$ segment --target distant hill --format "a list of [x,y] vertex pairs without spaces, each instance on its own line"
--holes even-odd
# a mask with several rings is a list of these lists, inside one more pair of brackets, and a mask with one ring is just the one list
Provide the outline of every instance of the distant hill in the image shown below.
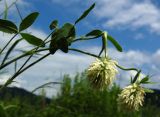
[[[37,100],[41,100],[42,96],[39,96],[32,93],[22,88],[14,87],[6,87],[4,90],[0,91],[0,100],[7,100],[8,99],[9,100],[15,98],[17,98],[23,102],[24,100],[24,99],[31,103],[31,104],[35,104],[33,103],[37,101]],[[45,98],[46,103],[50,103],[51,100],[49,98]]]
[[[33,103],[38,101],[36,100],[41,100],[42,98],[43,97],[34,94],[22,88],[13,87],[9,87],[5,88],[3,91],[0,92],[0,99],[1,101],[9,99],[8,100],[15,98],[17,98],[23,102],[24,100],[24,99],[31,103],[31,104],[35,104]],[[160,107],[160,90],[156,89],[152,89],[154,90],[154,93],[147,93],[145,97],[145,105],[148,104],[154,105],[158,107]],[[46,103],[50,103],[51,101],[51,99],[50,99],[46,97],[45,96],[45,101]]]

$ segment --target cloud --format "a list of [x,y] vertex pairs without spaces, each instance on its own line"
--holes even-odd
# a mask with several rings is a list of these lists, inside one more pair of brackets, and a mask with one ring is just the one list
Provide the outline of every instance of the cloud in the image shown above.
[[[94,0],[82,2],[79,0],[72,0],[65,2],[65,0],[52,0],[53,3],[56,4],[63,6],[71,7],[79,5],[83,6],[81,7],[75,7],[78,9],[83,8],[84,10],[88,6],[94,2],[96,2],[96,6],[94,10],[93,11],[95,14],[96,18],[103,22],[102,25],[105,28],[115,28],[135,30],[135,29],[146,28],[146,30],[159,34],[160,34],[160,8],[159,8],[150,0],[140,0],[142,1],[136,0]],[[142,35],[138,34],[140,35],[137,35],[136,39],[141,39],[142,37]]]
[[[43,84],[44,83],[51,81],[57,81],[61,82],[63,77],[63,74],[71,74],[73,77],[76,73],[77,72],[81,72],[88,68],[91,62],[92,62],[96,59],[95,58],[85,55],[73,52],[70,51],[70,52],[66,54],[61,52],[62,51],[57,51],[54,55],[50,55],[50,56],[26,71],[15,80],[19,81],[18,85],[31,91],[32,90],[37,87]],[[147,74],[154,75],[152,79],[154,80],[152,81],[158,81],[158,78],[160,81],[160,72],[159,74],[160,66],[160,49],[153,53],[138,51],[140,50],[129,50],[121,53],[112,48],[109,49],[109,54],[113,59],[117,60],[119,64],[128,68],[129,67],[134,67],[142,69],[143,73],[143,74]],[[122,86],[129,84],[130,76],[136,73],[130,72],[124,72],[120,71],[120,73],[117,78],[119,83]],[[34,27],[31,28],[27,30],[38,37],[41,37],[43,40],[47,35],[47,34],[41,30]],[[79,47],[84,49],[84,51],[88,51],[92,53],[97,54],[101,48],[102,47],[94,46],[85,47]],[[7,40],[5,39],[12,37],[8,35],[1,33],[1,37],[5,37],[1,39],[0,40],[2,41]],[[28,45],[24,40],[24,43],[22,43],[17,47],[19,48],[23,48]],[[5,78],[0,82],[4,82],[10,75],[6,75],[8,76],[1,76]],[[18,63],[19,67],[24,61],[19,61]],[[54,89],[59,89],[59,85],[58,85],[54,87],[56,88]],[[9,71],[12,68],[14,67],[9,67]],[[38,58],[33,58],[32,61],[36,59]],[[11,70],[10,74],[11,74],[13,70]]]
[[[76,72],[81,72],[86,69],[87,69],[91,62],[92,62],[96,59],[94,58],[86,55],[71,53],[66,54],[59,51],[56,54],[49,57],[43,61],[36,65],[26,72],[20,77],[22,77],[26,80],[30,81],[32,85],[32,88],[37,86],[45,82],[47,77],[49,81],[61,81],[62,79],[62,74],[70,74],[74,76]],[[142,73],[147,75],[149,71],[149,75],[154,75],[151,73],[155,73],[154,77],[152,77],[153,81],[158,81],[157,79],[160,75],[158,71],[159,69],[160,71],[160,67],[156,64],[160,62],[158,58],[159,56],[159,50],[158,50],[154,53],[147,53],[139,51],[132,50],[121,53],[118,52],[114,49],[110,49],[109,55],[114,59],[117,60],[119,64],[127,68],[134,67],[142,69]],[[136,73],[134,71],[128,72],[122,72],[120,69],[120,74],[118,75],[118,79],[121,79],[121,86],[123,86],[129,84],[130,76],[132,76]],[[90,49],[85,48],[84,50],[89,50],[87,51],[97,53],[100,47],[90,47]],[[155,68],[152,68],[153,64],[158,70],[156,71],[155,72]],[[36,80],[38,82],[33,82]]]
[[80,0],[70,0],[66,2],[66,0],[52,0],[52,3],[61,5],[62,6],[68,7],[69,6],[74,6],[75,4],[78,5],[84,5],[90,3],[92,1],[87,1],[83,2]]
[[[28,2],[24,0],[6,0],[7,6],[8,7],[7,12],[7,18],[15,19],[17,23],[18,17],[17,19],[17,15],[19,17],[18,11],[17,10],[15,4],[15,2],[17,6],[20,10],[21,15],[24,14],[30,10],[32,5]],[[2,0],[0,3],[0,17],[2,17],[3,19],[5,11],[6,7],[5,4],[5,0]]]
[[[15,79],[17,80],[13,80],[15,81],[11,83],[12,84],[8,86],[12,87],[23,87],[23,85],[27,82],[25,80],[19,79]],[[6,83],[7,81],[11,76],[10,74],[1,74],[0,77],[0,85],[2,85]]]
[[121,27],[131,29],[146,27],[148,27],[151,32],[153,32],[160,33],[160,9],[154,4],[149,0],[144,0],[140,1],[134,0],[99,0],[101,1],[97,1],[97,6],[95,12],[98,18],[105,20],[103,26],[106,27]]

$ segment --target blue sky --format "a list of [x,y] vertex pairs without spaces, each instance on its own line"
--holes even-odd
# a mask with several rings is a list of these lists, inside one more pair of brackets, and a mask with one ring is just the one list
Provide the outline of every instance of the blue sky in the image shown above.
[[[160,78],[160,13],[160,2],[157,0],[98,0],[85,0],[87,1],[77,0],[18,0],[17,4],[21,12],[23,17],[32,12],[37,11],[41,14],[40,15],[34,25],[28,30],[37,36],[44,38],[50,32],[48,27],[52,20],[57,19],[62,26],[66,22],[74,22],[81,14],[81,13],[93,3],[96,2],[96,6],[92,12],[81,22],[77,26],[77,34],[82,35],[94,29],[99,29],[107,31],[111,35],[122,45],[124,52],[122,53],[117,52],[111,44],[109,45],[110,49],[110,56],[115,59],[124,66],[129,67],[134,67],[141,68],[144,74],[148,74],[153,75],[152,80],[159,82]],[[50,57],[26,72],[16,80],[19,81],[18,86],[21,86],[30,90],[43,83],[49,81],[60,80],[61,74],[67,73],[72,74],[76,73],[78,71],[80,72],[87,68],[90,63],[94,60],[94,58],[83,55],[73,53],[65,54],[59,52]],[[83,49],[94,53],[98,53],[101,45],[100,40],[94,40],[96,41],[83,42],[79,44],[75,44],[74,47]],[[9,18],[16,22],[20,22],[20,18],[18,17],[17,12],[14,7],[10,9]],[[129,76],[135,74],[132,72],[126,73],[122,72],[120,81],[125,85],[128,84]],[[7,3],[10,4],[15,0],[8,0]],[[0,4],[0,10],[2,11],[4,5]],[[158,84],[155,86],[150,86],[158,88],[159,86]],[[6,74],[4,78],[9,77]],[[41,75],[41,70],[43,72]]]

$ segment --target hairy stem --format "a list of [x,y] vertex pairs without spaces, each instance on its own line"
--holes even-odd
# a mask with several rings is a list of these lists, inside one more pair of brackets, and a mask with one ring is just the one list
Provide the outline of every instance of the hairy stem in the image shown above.
[[138,73],[139,70],[135,68],[125,68],[121,66],[120,67],[117,63],[116,65],[117,67],[123,70],[128,71],[132,71],[130,70],[137,71]]
[[84,54],[98,58],[100,58],[100,57],[94,54],[87,52],[82,51],[74,48],[69,48],[69,50],[78,52]]

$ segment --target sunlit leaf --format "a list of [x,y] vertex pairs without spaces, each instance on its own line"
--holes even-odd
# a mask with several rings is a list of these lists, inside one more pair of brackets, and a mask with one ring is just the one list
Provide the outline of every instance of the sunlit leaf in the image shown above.
[[149,80],[149,76],[147,76],[143,78],[140,82],[140,83],[144,83],[148,81]]
[[19,31],[22,31],[26,29],[32,25],[37,18],[39,14],[38,12],[34,12],[28,15],[28,16],[23,19],[19,27]]
[[98,37],[102,35],[103,31],[99,30],[94,30],[85,35],[88,36],[93,36]]
[[121,46],[112,36],[108,35],[107,34],[107,38],[110,42],[111,40],[111,43],[115,46],[118,51],[122,52],[123,50]]
[[144,88],[144,91],[147,93],[154,93],[154,90],[148,89],[149,88]]
[[29,43],[33,45],[41,47],[45,47],[45,44],[43,40],[30,34],[26,33],[21,33],[21,36]]

